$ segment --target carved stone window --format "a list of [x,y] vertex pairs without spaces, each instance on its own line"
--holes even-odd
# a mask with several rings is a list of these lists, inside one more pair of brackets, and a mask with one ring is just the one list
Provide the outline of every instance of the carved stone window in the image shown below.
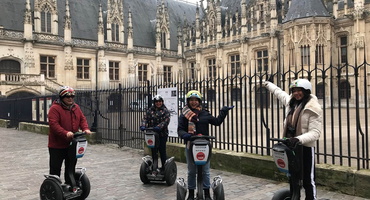
[[344,99],[351,98],[351,87],[350,83],[346,80],[342,80],[340,83],[339,88],[340,92],[339,90],[339,95],[341,99]]
[[140,64],[142,63],[138,64],[138,77],[140,82],[143,82],[148,80],[147,76],[148,72],[148,64]]
[[188,67],[189,71],[189,76],[188,76],[190,80],[195,80],[196,76],[195,62],[190,62],[189,65],[189,69]]
[[21,73],[21,67],[19,62],[14,60],[6,59],[5,60],[1,60],[0,63],[0,73]]
[[322,45],[316,45],[316,57],[315,61],[316,59],[316,64],[324,64],[324,46]]
[[166,34],[167,36],[166,32],[162,32],[161,35],[161,48],[163,49],[167,49],[167,41],[166,43],[167,39]]
[[342,36],[338,39],[340,39],[340,60],[341,58],[340,63],[342,63],[343,64],[348,62],[347,56],[348,54],[348,40],[347,36]]
[[112,41],[117,42],[118,42],[120,38],[119,37],[119,24],[113,23],[112,25],[111,23],[112,30],[111,28]]
[[165,83],[171,83],[172,81],[172,71],[171,73],[172,66],[163,66],[163,78]]
[[301,46],[301,63],[302,67],[304,65],[309,65],[310,63],[310,46],[308,45],[303,45],[305,46]]
[[211,79],[215,79],[217,76],[217,74],[216,59],[214,58],[210,59],[207,60],[208,73],[208,77]]
[[80,79],[89,79],[90,61],[90,59],[88,59],[78,58],[77,61],[77,78]]
[[119,64],[121,63],[113,61],[109,61],[109,79],[112,80],[119,80]]
[[257,67],[257,71],[260,72],[264,72],[268,71],[268,51],[266,48],[265,50],[261,50],[256,52]]
[[55,56],[40,56],[40,73],[45,75],[45,77],[50,78],[55,78]]
[[240,56],[239,54],[235,54],[237,55],[232,55],[231,54],[230,59],[231,75],[233,76],[240,75],[241,73]]
[[50,12],[46,10],[47,11],[42,11],[41,14],[41,31],[44,32],[51,33],[51,14]]

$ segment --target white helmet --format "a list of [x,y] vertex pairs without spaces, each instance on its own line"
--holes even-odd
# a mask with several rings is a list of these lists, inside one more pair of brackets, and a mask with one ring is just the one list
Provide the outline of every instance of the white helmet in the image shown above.
[[156,101],[164,101],[162,96],[158,94],[154,96],[153,99],[154,103]]
[[309,91],[310,93],[312,90],[312,86],[310,82],[306,79],[298,79],[296,80],[295,80],[291,83],[289,88],[291,89],[294,88],[302,88]]

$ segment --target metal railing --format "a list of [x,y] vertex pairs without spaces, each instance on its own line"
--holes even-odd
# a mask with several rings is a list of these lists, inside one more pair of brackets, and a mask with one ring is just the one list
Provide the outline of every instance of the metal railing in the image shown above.
[[[245,152],[262,155],[271,155],[271,148],[273,144],[268,138],[274,137],[281,138],[285,114],[285,108],[277,99],[262,87],[261,82],[268,79],[288,92],[289,85],[292,80],[298,78],[306,78],[310,80],[313,86],[313,93],[318,97],[323,109],[323,124],[321,138],[317,143],[316,154],[317,162],[346,166],[369,169],[369,120],[368,69],[369,65],[365,63],[358,66],[331,66],[327,68],[303,69],[271,74],[257,72],[252,76],[244,75],[213,79],[206,79],[190,82],[174,81],[170,83],[148,82],[135,85],[129,82],[116,88],[94,91],[82,91],[77,94],[75,100],[83,110],[91,127],[98,133],[98,140],[105,143],[114,143],[120,146],[127,146],[135,148],[142,148],[143,135],[138,128],[145,111],[151,104],[150,100],[159,88],[176,87],[178,91],[179,103],[183,106],[185,93],[192,89],[198,89],[204,96],[204,101],[212,115],[217,116],[222,107],[228,105],[235,105],[234,109],[230,111],[227,118],[221,126],[210,126],[210,134],[218,138],[213,142],[214,148],[229,150],[237,152]],[[16,121],[29,121],[38,122],[41,111],[46,117],[49,104],[43,105],[38,101],[42,98],[44,103],[46,97],[34,97],[34,106],[28,106],[33,99],[4,100],[0,101],[0,117]],[[170,142],[177,143],[182,143],[181,139],[174,137],[170,137]],[[29,114],[36,110],[40,112],[35,115]],[[47,123],[47,119],[43,118],[42,123]],[[180,105],[177,113],[182,113]],[[41,109],[35,106],[46,106]],[[18,107],[20,103],[24,107]],[[36,116],[33,120],[30,116]]]

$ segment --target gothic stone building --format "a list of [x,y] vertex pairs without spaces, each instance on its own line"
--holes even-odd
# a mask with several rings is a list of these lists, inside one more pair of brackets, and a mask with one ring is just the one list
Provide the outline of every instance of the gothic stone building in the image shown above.
[[[84,1],[62,0],[1,0],[0,5],[0,69],[0,94],[5,97],[32,95],[41,95],[53,93],[62,85],[69,85],[78,89],[109,88],[126,81],[139,84],[148,80],[165,82],[182,81],[189,81],[239,75],[251,75],[255,73],[267,73],[272,74],[280,71],[299,70],[308,71],[315,66],[324,68],[329,65],[337,66],[347,63],[362,63],[369,53],[365,49],[370,39],[365,34],[370,31],[370,0],[206,0],[201,0],[195,5],[182,0],[94,0]],[[350,79],[340,83],[348,88],[356,82]],[[313,82],[320,84],[323,81],[317,78]],[[329,87],[323,83],[320,87]],[[355,72],[345,71],[350,74]]]

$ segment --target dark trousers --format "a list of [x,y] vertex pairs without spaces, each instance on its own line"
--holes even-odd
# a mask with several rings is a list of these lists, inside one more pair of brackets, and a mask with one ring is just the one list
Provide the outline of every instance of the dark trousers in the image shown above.
[[316,200],[316,196],[317,196],[316,192],[315,177],[315,148],[313,147],[307,147],[303,146],[303,186],[305,190],[305,194],[306,196],[305,200]]
[[155,169],[159,166],[157,164],[158,162],[158,150],[160,154],[162,167],[164,167],[165,161],[167,160],[166,147],[166,143],[168,138],[167,134],[166,136],[160,137],[159,138],[159,145],[156,145],[156,147],[152,149],[152,156],[154,163],[153,162],[154,166],[154,170]]
[[63,160],[65,161],[65,169],[64,178],[66,183],[69,184],[71,183],[70,179],[67,173],[67,166],[74,162],[75,162],[76,164],[77,160],[74,156],[74,159],[72,160],[69,159],[68,154],[68,148],[64,149],[61,149],[49,148],[49,154],[50,158],[49,163],[50,171],[48,172],[52,175],[57,175],[60,177]]

